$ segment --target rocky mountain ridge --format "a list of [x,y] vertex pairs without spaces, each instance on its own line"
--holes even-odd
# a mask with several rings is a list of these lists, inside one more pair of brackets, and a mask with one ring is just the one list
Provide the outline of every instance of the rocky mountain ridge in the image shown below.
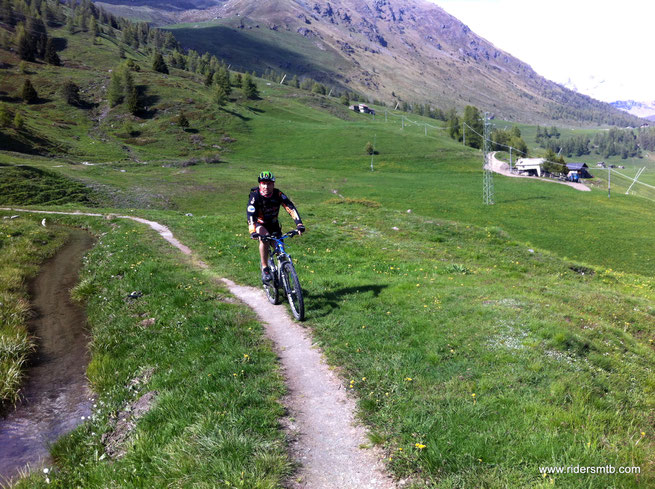
[[[214,1],[211,7],[169,12],[170,21],[200,23],[193,28],[203,28],[202,22],[222,22],[222,26],[236,31],[250,29],[253,36],[265,30],[289,33],[310,41],[318,52],[334,52],[343,62],[306,73],[294,73],[345,86],[374,98],[394,104],[402,100],[411,103],[427,103],[443,109],[473,105],[504,119],[528,122],[563,121],[588,121],[597,124],[606,123],[615,118],[622,119],[628,117],[608,105],[576,93],[538,75],[530,66],[475,34],[467,26],[435,4],[422,0],[235,0]],[[269,68],[285,72],[284,63],[274,64],[263,58],[249,61],[247,68],[262,72]]]

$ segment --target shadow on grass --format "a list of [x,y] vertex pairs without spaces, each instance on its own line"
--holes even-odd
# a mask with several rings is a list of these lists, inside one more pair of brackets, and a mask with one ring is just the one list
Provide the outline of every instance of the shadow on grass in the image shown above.
[[244,121],[249,121],[252,119],[251,118],[244,116],[236,112],[223,108],[220,109],[224,111],[224,112],[234,116]]
[[303,294],[306,305],[310,307],[313,311],[322,311],[317,314],[312,311],[312,317],[321,317],[326,316],[339,307],[339,303],[345,301],[349,296],[358,295],[363,295],[371,293],[373,297],[378,297],[382,290],[388,287],[387,285],[363,285],[359,286],[355,286],[326,291],[320,294],[313,294],[303,289]]
[[514,198],[506,199],[500,199],[497,201],[505,203],[516,202],[524,201],[545,200],[553,200],[549,197],[545,196],[531,196],[529,197]]
[[56,51],[59,52],[65,50],[68,46],[68,40],[65,38],[54,37],[52,40],[53,45]]

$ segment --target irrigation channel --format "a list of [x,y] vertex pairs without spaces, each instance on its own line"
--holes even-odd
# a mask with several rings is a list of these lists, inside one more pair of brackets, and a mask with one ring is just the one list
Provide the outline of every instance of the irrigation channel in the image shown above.
[[86,317],[83,308],[70,300],[70,290],[76,284],[83,254],[93,246],[94,238],[80,229],[71,229],[69,239],[65,246],[43,266],[38,276],[31,284],[30,291],[35,317],[29,322],[30,331],[37,341],[37,350],[31,360],[20,400],[15,409],[0,421],[0,486],[30,469],[35,469],[49,463],[48,445],[75,427],[91,414],[92,396],[85,374],[89,358],[87,346],[89,339],[86,328]]

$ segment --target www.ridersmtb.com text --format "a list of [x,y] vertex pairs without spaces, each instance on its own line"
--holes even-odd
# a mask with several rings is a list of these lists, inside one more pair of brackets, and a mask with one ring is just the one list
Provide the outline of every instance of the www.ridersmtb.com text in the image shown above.
[[610,465],[602,466],[578,466],[540,467],[539,472],[548,475],[557,474],[635,474],[640,474],[640,467],[615,467]]

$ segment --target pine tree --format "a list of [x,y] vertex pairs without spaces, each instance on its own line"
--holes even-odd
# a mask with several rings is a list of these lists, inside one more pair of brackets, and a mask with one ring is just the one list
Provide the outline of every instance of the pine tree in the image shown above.
[[45,58],[46,63],[56,66],[61,66],[61,61],[58,55],[53,42],[52,38],[49,38],[46,45]]
[[33,45],[33,51],[37,57],[42,58],[45,56],[46,45],[48,39],[46,27],[42,19],[29,17],[25,28],[27,32],[29,32]]
[[98,24],[95,18],[93,16],[91,19],[90,25],[90,29],[93,41],[94,45],[99,34],[99,29]]
[[183,129],[184,129],[188,128],[190,124],[188,119],[184,113],[185,112],[181,112],[178,117],[178,125]]
[[214,82],[223,87],[226,97],[230,95],[232,89],[230,81],[230,75],[229,71],[226,66],[222,66],[217,73],[216,81]]
[[23,25],[19,25],[16,35],[16,42],[18,49],[18,54],[21,59],[25,61],[34,61],[36,54],[32,38],[28,32]]
[[13,119],[13,125],[15,129],[20,131],[20,130],[24,129],[25,124],[22,116],[20,112],[16,110],[16,112]]
[[74,34],[75,30],[75,25],[74,18],[72,14],[69,14],[67,18],[66,24],[66,28],[69,33],[70,34]]
[[246,73],[243,77],[242,88],[244,95],[247,99],[258,99],[259,95],[258,89],[256,84],[253,80],[251,73]]
[[227,102],[228,98],[224,88],[222,85],[218,84],[215,87],[214,96],[214,100],[219,107],[220,107],[224,106]]
[[12,122],[12,117],[10,112],[6,104],[0,102],[0,127],[5,127],[5,128],[10,126]]
[[21,95],[22,100],[28,104],[32,104],[38,101],[38,95],[30,80],[26,79],[24,83],[22,88]]
[[120,74],[115,70],[111,73],[111,77],[108,89],[108,100],[111,108],[117,105],[121,102],[123,96],[123,86]]
[[128,111],[134,115],[140,110],[138,92],[133,80],[132,74],[129,70],[125,70],[124,74],[125,92],[125,101]]
[[61,89],[61,93],[63,97],[69,105],[79,105],[81,101],[79,93],[80,89],[73,81],[67,80],[63,85]]
[[163,57],[160,52],[157,52],[154,57],[153,59],[153,63],[152,67],[154,71],[166,74],[170,73],[169,72],[168,68],[165,62]]
[[206,87],[210,87],[214,82],[214,72],[210,70],[211,71],[208,71],[205,77],[204,84]]

